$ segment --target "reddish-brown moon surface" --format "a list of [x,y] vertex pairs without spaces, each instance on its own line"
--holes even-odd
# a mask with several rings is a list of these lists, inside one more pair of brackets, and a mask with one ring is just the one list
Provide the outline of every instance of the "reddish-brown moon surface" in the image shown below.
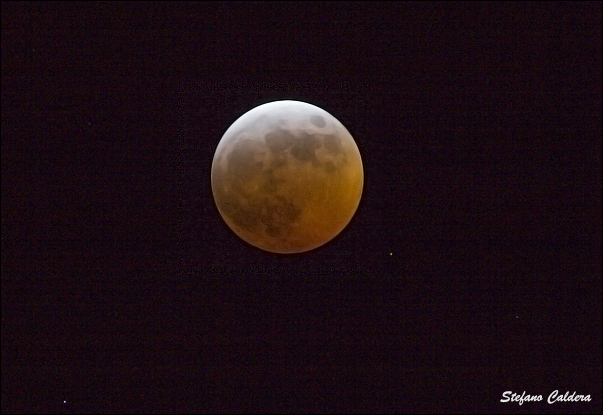
[[314,249],[330,241],[344,229],[355,214],[362,195],[364,176],[361,156],[353,137],[337,119],[323,109],[307,103],[288,100],[267,103],[252,109],[235,121],[223,136],[216,149],[211,169],[211,185],[216,206],[227,225],[241,238],[250,244],[267,251],[278,253],[298,253]]

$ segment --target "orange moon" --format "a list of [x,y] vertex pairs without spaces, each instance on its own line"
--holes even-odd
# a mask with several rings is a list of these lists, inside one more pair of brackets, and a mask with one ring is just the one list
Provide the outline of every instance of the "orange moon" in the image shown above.
[[223,219],[234,233],[250,244],[264,250],[277,253],[300,253],[320,247],[338,235],[348,224],[357,210],[363,191],[364,174],[361,156],[353,137],[337,119],[326,111],[309,103],[287,100],[267,103],[252,109],[240,117],[228,128],[216,148],[211,171],[211,184],[215,203]]

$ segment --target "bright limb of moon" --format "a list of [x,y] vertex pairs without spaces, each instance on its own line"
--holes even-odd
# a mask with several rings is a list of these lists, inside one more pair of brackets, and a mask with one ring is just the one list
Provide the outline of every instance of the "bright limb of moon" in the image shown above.
[[308,251],[327,243],[345,228],[355,214],[362,195],[364,176],[362,161],[357,145],[348,130],[333,116],[323,109],[307,103],[287,100],[271,102],[257,107],[244,114],[229,127],[218,144],[213,160],[211,174],[212,191],[216,205],[225,222],[239,237],[258,248],[277,253],[292,253]]

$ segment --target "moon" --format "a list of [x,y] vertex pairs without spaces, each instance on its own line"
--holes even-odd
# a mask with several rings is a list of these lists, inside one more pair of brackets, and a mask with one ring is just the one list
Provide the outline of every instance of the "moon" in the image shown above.
[[333,115],[318,107],[304,102],[286,100],[267,103],[254,108],[242,115],[227,129],[216,148],[211,169],[211,185],[215,203],[220,214],[230,229],[243,240],[265,251],[287,254],[305,252],[321,246],[333,239],[348,225],[355,213],[361,200],[364,182],[364,172],[360,152],[351,134]]

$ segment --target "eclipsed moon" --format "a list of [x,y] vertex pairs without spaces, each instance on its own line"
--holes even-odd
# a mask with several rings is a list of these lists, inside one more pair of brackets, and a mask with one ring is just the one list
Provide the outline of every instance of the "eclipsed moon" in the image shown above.
[[307,103],[288,100],[267,103],[252,109],[244,114],[229,127],[218,144],[212,164],[211,183],[215,203],[226,224],[243,240],[263,250],[279,253],[298,253],[314,249],[330,241],[346,227],[356,212],[362,195],[364,176],[362,161],[357,145],[348,130],[333,116],[323,109]]

